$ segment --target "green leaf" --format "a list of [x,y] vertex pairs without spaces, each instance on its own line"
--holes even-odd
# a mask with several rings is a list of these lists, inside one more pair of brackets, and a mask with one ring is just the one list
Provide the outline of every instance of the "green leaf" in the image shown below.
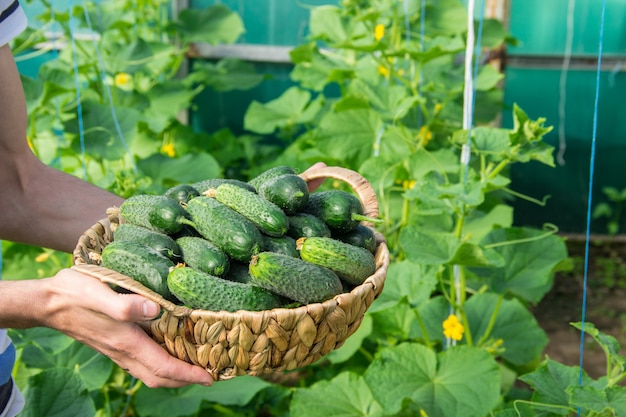
[[[579,385],[580,367],[570,367],[547,358],[534,372],[520,376],[520,380],[529,384],[534,391],[532,398],[533,402],[542,404],[567,407],[571,407],[567,391],[567,387]],[[583,372],[583,386],[590,385],[591,379]],[[551,408],[551,411],[563,415],[567,415],[568,411]]]
[[410,306],[406,298],[402,298],[384,309],[378,308],[371,312],[373,323],[373,338],[384,339],[392,337],[401,340],[405,340],[410,339],[420,334],[419,325],[416,319],[416,312],[414,308]]
[[150,44],[142,39],[138,39],[128,43],[120,42],[116,34],[106,31],[102,41],[103,43],[101,50],[103,51],[102,55],[106,71],[113,74],[122,73],[127,73],[132,74],[144,70],[147,64],[153,56],[153,52]]
[[196,91],[185,88],[183,80],[172,80],[160,82],[154,85],[146,94],[150,104],[149,108],[144,111],[144,116],[151,131],[158,133],[162,132],[176,117],[180,112],[190,107],[193,99],[196,95]]
[[497,87],[500,82],[504,77],[504,74],[499,71],[491,65],[486,65],[481,68],[475,81],[475,87],[477,91],[485,91],[490,90]]
[[160,388],[154,389],[142,388],[136,394],[134,400],[139,415],[155,417],[179,417],[193,415],[198,412],[203,401],[211,402],[231,406],[244,406],[249,403],[256,394],[271,385],[261,379],[245,375],[230,380],[218,381],[210,387],[204,387],[197,385],[175,389]]
[[365,372],[365,380],[370,387],[374,396],[380,402],[386,414],[395,414],[401,410],[405,399],[411,400],[415,409],[423,410],[428,417],[483,417],[498,403],[500,396],[500,372],[494,359],[483,349],[464,346],[452,347],[438,354],[422,345],[414,343],[404,343],[380,351]]
[[377,112],[370,110],[363,110],[359,109],[336,113],[332,112],[323,117],[316,132],[317,142],[316,146],[333,157],[338,158],[342,161],[342,165],[348,167],[358,167],[373,154],[375,141],[378,132],[382,125],[381,118]]
[[161,183],[167,185],[183,183],[190,183],[209,178],[216,178],[221,174],[221,169],[219,164],[212,155],[205,153],[199,153],[195,154],[186,154],[178,158],[170,158],[161,154],[155,154],[147,158],[142,159],[137,162],[138,168],[147,176],[151,178],[156,183]]
[[[501,340],[504,350],[501,356],[510,363],[521,366],[536,360],[542,353],[548,342],[547,336],[534,317],[519,300],[513,299],[501,301],[492,330],[486,342],[490,340],[496,341]],[[471,296],[465,305],[465,310],[474,340],[482,338],[488,328],[490,320],[494,313],[500,297],[492,293],[484,293]]]
[[480,210],[476,210],[472,211],[465,221],[465,224],[463,230],[464,234],[469,237],[469,241],[473,243],[479,243],[492,230],[496,228],[507,228],[512,226],[513,222],[513,209],[511,206],[503,204],[498,204],[491,208],[491,210],[487,213]]
[[205,83],[215,91],[224,92],[236,90],[248,90],[255,87],[261,83],[265,77],[263,74],[258,74],[254,66],[250,63],[237,58],[225,58],[214,64],[202,61],[200,62],[194,62],[193,73],[190,75],[194,80]]
[[373,312],[394,306],[401,299],[405,297],[411,306],[416,307],[427,301],[432,293],[435,289],[438,282],[437,274],[438,270],[437,266],[424,265],[405,260],[397,262],[394,262],[389,266],[384,290],[379,297],[372,305],[368,311]]
[[572,386],[567,389],[571,394],[571,404],[586,410],[597,413],[599,415],[605,415],[620,416],[626,414],[626,387],[620,386],[614,386],[601,389],[590,386]]
[[182,38],[186,42],[202,42],[214,45],[222,43],[227,44],[231,44],[238,40],[241,35],[246,32],[241,18],[237,13],[232,11],[226,6],[222,4],[215,4],[203,10],[195,8],[185,8],[180,11],[177,22],[173,22],[171,26]]
[[363,378],[359,375],[352,372],[344,372],[327,381],[320,381],[315,383],[308,388],[300,388],[295,390],[290,406],[290,415],[301,417],[381,417],[385,415],[381,407],[372,396],[370,389]]
[[412,226],[407,226],[401,230],[400,234],[399,245],[405,253],[408,260],[420,264],[433,265],[454,264],[472,266],[481,266],[498,267],[503,265],[503,261],[499,254],[492,250],[482,248],[478,245],[462,241],[452,234],[446,233],[433,233],[423,232]]
[[253,101],[246,111],[244,118],[244,129],[261,134],[269,134],[273,132],[277,129],[300,123],[305,123],[311,121],[321,107],[321,102],[317,100],[311,101],[311,93],[296,87],[289,87],[280,97],[265,104]]
[[481,243],[482,246],[490,246],[506,261],[503,267],[484,269],[470,269],[479,278],[481,283],[486,283],[492,291],[502,294],[512,294],[532,303],[538,302],[546,293],[551,288],[555,272],[567,257],[567,249],[562,238],[554,235],[547,235],[544,231],[527,228],[508,228],[492,230]]
[[[82,113],[84,146],[85,152],[91,156],[112,160],[120,159],[129,153],[124,144],[129,147],[137,131],[137,125],[141,118],[140,114],[136,109],[115,107],[116,120],[114,117],[110,106],[97,103],[93,101],[84,101],[82,105]],[[82,151],[78,119],[74,118],[65,123],[65,131],[75,136],[72,142],[72,148],[77,154],[82,155]],[[121,131],[122,136],[117,132],[116,119]]]
[[56,417],[79,416],[93,416],[97,414],[94,403],[80,377],[70,369],[56,368],[43,371],[29,378],[29,384],[24,393],[26,405],[20,416],[27,417]]
[[311,35],[315,38],[333,43],[341,42],[346,40],[347,36],[341,16],[341,10],[339,7],[331,5],[320,5],[311,10],[309,23]]

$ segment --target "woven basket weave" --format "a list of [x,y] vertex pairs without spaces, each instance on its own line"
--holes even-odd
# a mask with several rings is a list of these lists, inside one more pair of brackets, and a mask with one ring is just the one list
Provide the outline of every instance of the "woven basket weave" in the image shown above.
[[[235,312],[196,310],[174,304],[129,277],[99,266],[100,255],[104,247],[112,241],[115,228],[120,222],[117,210],[110,210],[108,217],[99,221],[81,236],[74,251],[74,268],[85,274],[141,295],[156,302],[162,306],[163,313],[160,317],[142,325],[148,334],[172,355],[184,361],[204,367],[218,381],[245,374],[259,376],[299,368],[315,362],[344,343],[358,328],[366,311],[382,291],[389,263],[389,253],[384,237],[376,231],[377,248],[375,254],[377,269],[365,282],[348,293],[344,293],[322,303],[314,303],[294,308],[278,308],[266,311],[241,311]],[[308,182],[315,179],[331,178],[343,181],[351,186],[363,203],[365,216],[378,217],[378,202],[370,184],[356,172],[340,167],[325,167],[300,174]]]

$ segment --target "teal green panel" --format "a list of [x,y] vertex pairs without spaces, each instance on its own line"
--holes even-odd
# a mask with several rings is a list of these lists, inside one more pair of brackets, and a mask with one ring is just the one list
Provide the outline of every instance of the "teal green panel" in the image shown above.
[[202,9],[217,3],[223,4],[239,14],[243,20],[246,32],[238,42],[244,43],[278,45],[295,45],[305,42],[308,31],[309,9],[312,6],[327,4],[337,4],[337,1],[321,0],[308,0],[304,2],[289,0],[264,0],[260,1],[242,0],[225,0],[221,1],[211,0],[192,0],[189,7]]
[[[16,56],[18,71],[23,75],[32,78],[36,78],[38,74],[41,65],[47,62],[55,59],[55,54],[52,52],[48,52],[43,54],[33,53],[30,51],[24,54]],[[68,71],[71,71],[72,69],[68,67]]]
[[[520,46],[508,48],[507,54],[521,55],[525,54],[540,55],[562,55],[566,50],[568,7],[569,0],[511,0],[510,11],[510,32],[521,42]],[[598,49],[601,18],[602,0],[575,0],[572,46],[572,55],[597,55]],[[603,40],[603,52],[607,54],[626,54],[626,2],[622,0],[606,0],[605,26]]]
[[[551,168],[532,162],[528,164],[514,166],[511,172],[514,190],[540,199],[547,195],[551,196],[545,208],[520,200],[515,203],[517,224],[539,226],[546,222],[552,222],[566,232],[581,233],[585,231],[590,168],[596,77],[595,71],[570,71],[567,76],[567,85],[565,98],[564,136],[565,140],[564,163]],[[626,112],[626,74],[603,72],[601,76],[593,190],[592,206],[606,199],[601,190],[605,186],[612,186],[620,189],[626,187],[625,163],[626,151],[626,126],[623,122],[623,116]],[[559,150],[559,99],[560,71],[554,70],[509,68],[506,73],[505,103],[510,107],[515,102],[527,112],[531,118],[547,117],[546,124],[555,127],[546,137],[546,141],[556,147],[555,156]],[[606,233],[604,222],[596,221],[591,225],[596,233]],[[504,127],[512,127],[511,116],[508,111],[503,114]]]

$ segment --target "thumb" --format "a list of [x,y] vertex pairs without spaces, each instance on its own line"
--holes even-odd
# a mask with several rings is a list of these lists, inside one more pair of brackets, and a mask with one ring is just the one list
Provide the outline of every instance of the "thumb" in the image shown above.
[[139,322],[154,319],[159,315],[161,306],[159,304],[142,296],[133,294],[116,294],[118,299],[113,308],[117,307],[117,311],[111,312],[110,316],[120,321],[135,322]]

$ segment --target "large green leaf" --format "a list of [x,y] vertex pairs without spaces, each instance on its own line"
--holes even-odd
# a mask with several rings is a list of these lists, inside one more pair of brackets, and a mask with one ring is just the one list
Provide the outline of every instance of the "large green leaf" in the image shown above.
[[506,228],[504,229],[496,229],[489,233],[481,243],[482,246],[492,247],[505,261],[503,266],[497,268],[481,269],[477,268],[471,270],[479,279],[479,285],[486,283],[492,291],[503,294],[512,294],[532,303],[538,302],[547,292],[551,288],[555,272],[559,270],[567,258],[567,248],[562,238],[554,235],[545,235],[544,231],[527,228]]
[[348,36],[342,20],[342,13],[339,7],[331,5],[321,5],[312,9],[309,22],[311,35],[316,38],[333,43],[341,42],[346,40]]
[[161,82],[153,86],[146,94],[150,104],[149,108],[144,111],[144,118],[151,131],[158,133],[163,131],[181,111],[190,108],[193,99],[198,92],[185,87],[184,81],[180,80],[170,80]]
[[[568,390],[567,392],[568,387],[580,385],[585,386],[592,386],[592,381],[583,370],[582,375],[582,380],[580,368],[576,366],[570,367],[550,359],[547,359],[535,370],[531,373],[520,376],[520,380],[530,385],[533,390],[532,400],[538,408],[541,404],[564,407],[571,407]],[[568,415],[568,410],[553,407],[549,409],[556,414],[564,415]]]
[[[536,360],[541,354],[548,343],[548,339],[544,331],[539,325],[534,317],[519,300],[512,299],[510,300],[502,300],[490,333],[485,342],[501,340],[504,350],[501,356],[512,364],[521,366]],[[483,293],[472,296],[465,304],[465,310],[472,334],[474,340],[482,339],[489,326],[490,321],[498,304],[499,296],[492,293]]]
[[374,312],[374,311],[383,310],[396,304],[401,298],[406,297],[410,305],[415,307],[428,300],[435,288],[438,282],[437,274],[438,268],[433,266],[414,263],[407,260],[394,262],[389,266],[384,290],[377,300],[372,304],[369,311]]
[[217,178],[221,172],[221,168],[219,164],[210,154],[201,153],[195,154],[187,154],[177,158],[170,158],[161,154],[155,154],[150,157],[138,161],[137,165],[142,172],[156,183],[170,184],[186,183],[190,183],[209,178]]
[[[77,117],[65,123],[65,131],[75,135],[71,146],[78,155],[82,154],[81,138],[79,133],[82,129],[84,141],[84,151],[92,157],[114,160],[120,159],[128,153],[127,146],[132,142],[137,130],[137,125],[141,118],[140,114],[136,109],[116,107],[114,112],[110,106],[101,104],[94,101],[84,101],[82,105],[82,127]],[[118,125],[120,130],[118,133]]]
[[215,45],[220,43],[233,44],[245,31],[244,25],[240,16],[223,4],[215,4],[203,10],[192,8],[184,8],[180,13],[176,22],[172,23],[171,27],[179,34],[184,41],[189,42],[202,42]]
[[255,68],[251,63],[235,58],[224,58],[216,63],[204,62],[205,61],[194,62],[193,67],[194,72],[190,75],[194,80],[203,82],[216,91],[224,92],[235,90],[248,90],[258,85],[266,77],[262,74],[257,73]]
[[265,104],[253,101],[246,111],[244,118],[244,128],[255,133],[266,134],[272,133],[277,129],[300,123],[305,123],[310,122],[321,108],[321,97],[315,100],[311,101],[311,93],[296,87],[291,87],[284,92],[281,96]]
[[483,349],[464,346],[452,347],[438,354],[423,345],[414,343],[404,343],[380,351],[365,372],[365,379],[373,394],[387,414],[394,414],[400,411],[406,398],[415,405],[411,409],[421,410],[430,417],[483,417],[498,403],[500,396],[500,372],[494,359]]
[[314,383],[311,387],[296,389],[290,407],[291,416],[306,417],[381,417],[385,415],[381,407],[373,397],[368,385],[361,376],[351,372],[344,372],[327,381],[321,381]]
[[620,386],[614,386],[601,389],[597,387],[587,386],[572,386],[568,388],[568,392],[571,393],[571,404],[582,409],[602,415],[619,416],[626,415],[626,387]]
[[96,409],[84,383],[78,375],[70,369],[60,368],[46,370],[29,378],[29,384],[24,394],[26,405],[20,416],[27,417],[56,417],[79,416],[96,416]]
[[430,265],[456,264],[460,265],[473,266],[498,267],[503,265],[503,260],[497,252],[491,249],[487,249],[475,244],[461,241],[458,237],[450,233],[438,233],[422,232],[418,227],[408,226],[402,229],[400,233],[399,245],[405,253],[407,259],[413,262]]
[[321,121],[317,130],[317,147],[328,154],[343,161],[342,165],[348,167],[358,167],[373,154],[375,141],[382,122],[379,114],[372,110],[350,110],[337,113],[332,112],[325,115]]
[[225,405],[242,406],[248,404],[257,393],[271,385],[261,379],[249,376],[240,376],[234,379],[219,381],[209,388],[196,385],[177,389],[162,388],[158,389],[140,389],[134,399],[138,415],[156,417],[176,417],[193,415],[198,412],[203,401],[217,403]]

